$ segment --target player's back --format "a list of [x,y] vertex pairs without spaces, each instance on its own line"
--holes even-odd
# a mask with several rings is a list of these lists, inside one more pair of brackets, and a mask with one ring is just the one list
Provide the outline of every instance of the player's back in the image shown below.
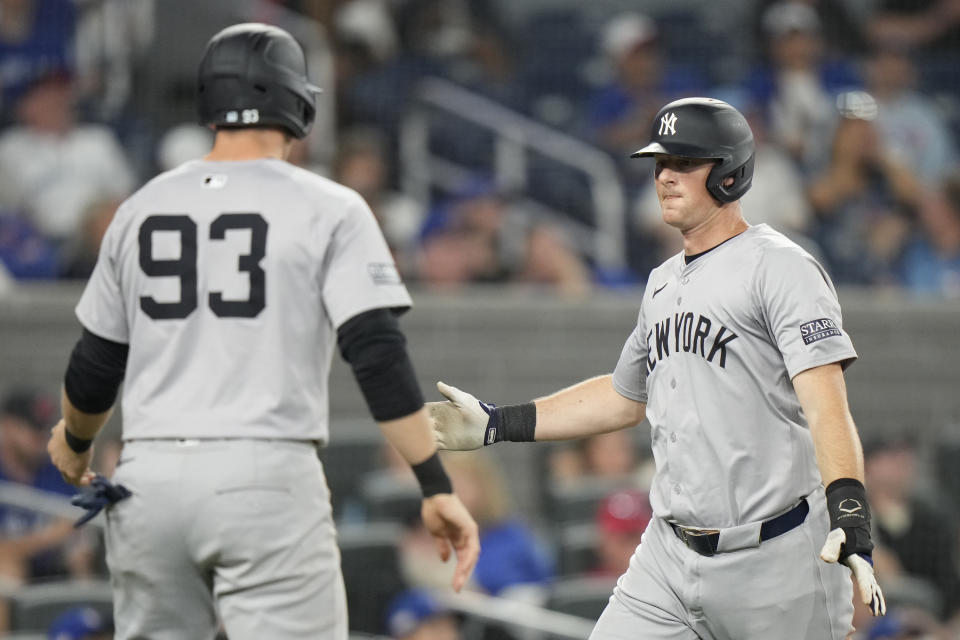
[[[326,439],[326,381],[335,340],[335,327],[360,309],[350,301],[348,266],[335,259],[335,254],[366,251],[365,244],[383,242],[378,233],[361,233],[376,224],[357,193],[275,158],[236,162],[192,161],[151,181],[122,205],[101,247],[118,287],[125,327],[110,328],[109,309],[101,309],[93,300],[111,298],[87,291],[77,313],[86,327],[106,338],[130,343],[124,394],[124,438],[197,438],[230,437]],[[355,226],[357,216],[363,223],[358,233],[343,232]]]

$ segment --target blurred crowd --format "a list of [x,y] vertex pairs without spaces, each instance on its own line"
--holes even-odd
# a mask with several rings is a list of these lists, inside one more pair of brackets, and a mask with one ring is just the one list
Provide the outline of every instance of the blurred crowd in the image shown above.
[[[519,283],[577,296],[599,287],[643,284],[650,269],[678,248],[678,234],[662,223],[652,183],[652,163],[627,158],[646,141],[655,110],[677,96],[708,95],[725,99],[748,115],[757,140],[756,178],[743,203],[748,222],[769,224],[793,237],[825,263],[837,284],[900,288],[926,296],[960,298],[960,177],[955,140],[960,129],[960,3],[956,0],[780,0],[650,3],[648,15],[614,2],[468,0],[168,0],[0,0],[0,270],[0,280],[85,278],[91,271],[103,232],[122,199],[159,172],[206,153],[212,134],[193,122],[194,69],[208,35],[235,21],[257,20],[282,25],[304,42],[313,79],[324,86],[316,130],[294,150],[293,161],[359,190],[374,210],[407,282],[449,291],[470,283]],[[412,119],[426,78],[439,78],[470,93],[474,110],[502,109],[532,126],[527,137],[561,134],[609,155],[625,204],[616,262],[599,255],[594,236],[600,213],[583,165],[550,155],[533,139],[521,160],[505,151],[504,140],[461,107],[429,111],[419,148]]]
[[[444,462],[457,492],[479,524],[482,551],[467,590],[594,619],[602,612],[616,580],[626,569],[652,514],[647,494],[654,467],[642,428],[538,447],[533,474],[538,478],[534,511],[521,511],[500,456],[485,450],[464,453],[444,452]],[[419,520],[420,492],[414,476],[399,454],[384,442],[333,444],[322,455],[339,527],[352,630],[410,640],[454,640],[470,636],[470,618],[449,609],[439,595],[447,591],[454,566],[439,561],[433,540]],[[956,518],[960,504],[960,477],[954,470],[955,447],[931,458],[931,445],[904,438],[878,437],[864,442],[866,482],[873,517],[874,559],[890,610],[886,618],[874,619],[856,599],[857,640],[921,638],[948,640],[960,635],[960,535]],[[7,627],[9,614],[4,595],[26,586],[66,580],[107,579],[101,535],[95,528],[73,529],[69,520],[0,501],[0,636]],[[0,397],[0,489],[22,486],[61,497],[73,494],[48,460],[44,446],[56,411],[55,398],[37,389],[18,388]],[[81,586],[74,603],[51,626],[83,630],[75,635],[49,636],[61,640],[98,638],[109,629],[109,618],[83,601],[86,588]],[[94,468],[110,477],[120,456],[120,442],[109,439],[97,443]],[[522,640],[526,635],[505,623],[484,630],[480,637],[490,640]]]
[[[746,219],[784,231],[824,262],[837,284],[901,289],[929,297],[960,298],[960,176],[956,143],[960,128],[960,0],[734,0],[651,2],[648,15],[619,2],[457,0],[0,0],[0,291],[20,280],[86,279],[93,267],[104,231],[124,198],[156,174],[207,152],[213,136],[193,121],[194,69],[207,37],[226,24],[253,19],[283,25],[305,44],[313,79],[325,87],[314,132],[294,148],[293,162],[355,188],[373,209],[407,282],[448,292],[473,283],[515,283],[577,297],[597,287],[643,284],[650,269],[679,248],[677,233],[661,222],[649,164],[627,157],[647,140],[654,112],[670,99],[696,94],[723,98],[747,114],[758,144],[754,185],[743,201]],[[478,453],[445,457],[455,487],[481,526],[483,551],[470,589],[596,618],[651,516],[646,494],[652,472],[649,447],[636,433],[620,432],[541,450],[540,514],[521,513],[496,459]],[[921,443],[882,439],[865,442],[866,470],[877,544],[875,558],[892,613],[878,622],[858,608],[856,623],[863,639],[957,636],[960,629],[960,542],[954,517],[960,505],[960,485],[947,457],[933,465]],[[437,563],[431,541],[417,521],[417,484],[393,451],[383,450],[361,479],[334,499],[343,522],[393,521],[402,528],[395,573],[363,588],[378,599],[355,620],[361,630],[417,640],[457,640],[463,621],[430,593],[449,581],[451,567]],[[585,177],[572,165],[536,153],[504,176],[501,145],[491,132],[451,112],[430,112],[427,167],[416,163],[404,141],[421,80],[441,78],[524,119],[603,151],[613,162],[627,207],[621,235],[626,262],[618,270],[601,263],[586,233],[598,216]],[[8,590],[51,579],[105,577],[102,543],[92,530],[75,531],[67,520],[0,503],[0,586]],[[46,458],[45,442],[57,410],[55,400],[35,390],[13,390],[0,404],[0,480],[63,496],[72,494]],[[108,622],[81,608],[59,622],[81,638],[106,633]],[[97,468],[109,476],[121,446],[110,441],[97,443]],[[412,186],[419,171],[436,174],[426,191]],[[7,626],[8,608],[0,598],[0,633]]]

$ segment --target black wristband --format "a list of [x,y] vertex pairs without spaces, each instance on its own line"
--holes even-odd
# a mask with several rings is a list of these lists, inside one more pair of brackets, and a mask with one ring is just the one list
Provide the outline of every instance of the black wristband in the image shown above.
[[93,443],[93,439],[84,439],[75,435],[64,425],[64,434],[66,442],[70,449],[76,453],[83,453],[89,450]]
[[413,471],[419,483],[424,498],[430,497],[437,494],[444,493],[453,493],[452,484],[444,469],[438,454],[435,452],[428,458],[419,464],[411,465]]
[[869,506],[867,502],[865,488],[861,482],[853,478],[841,478],[830,483],[825,492],[827,500],[831,528],[854,527],[864,525],[869,525],[870,519]]
[[531,402],[526,404],[497,407],[493,409],[493,417],[499,429],[497,441],[528,442],[535,442],[535,433],[537,412],[535,403]]

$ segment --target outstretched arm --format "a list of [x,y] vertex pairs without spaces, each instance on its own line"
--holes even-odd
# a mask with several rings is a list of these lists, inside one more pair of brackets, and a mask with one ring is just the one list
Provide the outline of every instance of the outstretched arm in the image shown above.
[[645,418],[645,404],[624,397],[613,388],[611,375],[607,374],[589,379],[545,397],[524,405],[497,407],[479,401],[470,394],[438,381],[438,388],[449,401],[427,403],[438,447],[445,449],[467,450],[501,441],[541,441],[575,439],[617,430],[638,424]]
[[541,441],[574,439],[617,430],[636,425],[644,419],[646,405],[627,398],[616,391],[612,384],[612,375],[608,374],[586,380],[548,396],[535,400],[537,421],[534,439]]

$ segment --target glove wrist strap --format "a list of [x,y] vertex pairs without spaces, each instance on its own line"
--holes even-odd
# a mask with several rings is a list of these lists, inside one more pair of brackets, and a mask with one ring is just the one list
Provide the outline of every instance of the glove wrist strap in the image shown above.
[[64,434],[66,442],[70,449],[76,453],[83,453],[90,449],[94,440],[81,438],[75,435],[66,426],[64,429]]
[[526,404],[497,407],[493,409],[484,444],[491,444],[491,425],[494,429],[493,434],[493,441],[531,442],[535,441],[535,433],[537,413],[535,403],[531,402]]

